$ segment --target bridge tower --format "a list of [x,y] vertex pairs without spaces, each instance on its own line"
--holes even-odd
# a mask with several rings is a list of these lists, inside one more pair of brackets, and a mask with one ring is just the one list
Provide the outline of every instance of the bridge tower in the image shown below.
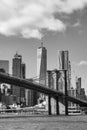
[[[54,89],[58,91],[58,83],[59,75],[59,71],[58,70],[55,70],[51,71],[47,71],[47,86],[52,89]],[[57,95],[54,99],[52,96],[50,96],[46,97],[47,101],[46,99],[47,102],[48,110],[49,115],[54,114],[59,115],[59,98]]]
[[[58,83],[61,73],[60,71],[55,69],[56,70],[48,71],[47,72],[47,85],[48,87],[57,91],[60,91],[59,85],[59,81]],[[59,96],[57,96],[54,98],[53,98],[52,94],[51,96],[46,97],[47,106],[46,106],[48,110],[49,115],[54,114],[59,115]],[[62,86],[66,88],[64,89],[65,91],[65,98],[64,103],[65,101],[64,105],[65,103],[65,115],[68,115],[68,106],[67,95],[68,97],[67,88],[67,71],[66,70],[62,70],[64,74],[64,86]]]

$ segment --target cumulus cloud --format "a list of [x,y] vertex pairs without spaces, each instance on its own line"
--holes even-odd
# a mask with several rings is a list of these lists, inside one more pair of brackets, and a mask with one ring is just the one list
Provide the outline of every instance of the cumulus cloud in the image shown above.
[[80,63],[78,65],[80,66],[87,65],[87,61],[80,61]]
[[81,10],[82,9],[86,6],[87,6],[87,0],[75,0],[77,1],[71,0],[60,0],[61,2],[60,12],[69,13],[67,14],[73,13],[73,11]]
[[60,13],[70,14],[74,12],[76,10],[80,10],[84,8],[87,4],[87,0],[75,0],[77,1],[71,0],[35,0],[0,0],[0,33],[6,35],[6,36],[15,35],[21,35],[26,38],[32,38],[30,37],[39,38],[43,37],[42,30],[45,29],[49,31],[57,31],[61,32],[65,30],[66,29],[66,25],[63,21],[58,18],[57,17],[56,19],[54,14],[57,13],[62,14]]

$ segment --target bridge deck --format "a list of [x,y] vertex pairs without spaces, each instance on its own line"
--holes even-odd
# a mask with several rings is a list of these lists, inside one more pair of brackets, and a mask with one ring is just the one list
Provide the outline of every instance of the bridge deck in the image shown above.
[[[12,76],[7,74],[1,73],[0,74],[0,82],[2,83],[6,83],[18,86],[23,87],[27,89],[31,89],[45,94],[55,98],[59,97],[65,99],[65,94],[61,92],[48,88],[46,88],[48,87],[37,83],[36,83],[29,81],[26,80],[21,78],[15,77]],[[79,99],[76,98],[68,95],[67,97],[66,97],[68,101],[78,104],[81,106],[86,106],[87,108],[87,102],[83,100]]]

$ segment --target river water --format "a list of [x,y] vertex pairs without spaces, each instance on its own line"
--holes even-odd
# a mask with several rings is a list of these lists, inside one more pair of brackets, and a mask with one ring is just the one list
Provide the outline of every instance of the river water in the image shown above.
[[0,121],[0,130],[87,130],[87,116],[85,115],[81,115],[83,116],[33,116],[27,117],[29,116],[23,117],[5,117],[7,118],[3,117],[3,119],[1,116]]

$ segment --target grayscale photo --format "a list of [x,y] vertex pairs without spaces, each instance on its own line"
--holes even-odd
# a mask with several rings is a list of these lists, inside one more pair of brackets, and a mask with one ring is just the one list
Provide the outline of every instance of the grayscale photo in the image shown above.
[[0,130],[87,130],[87,0],[0,0]]

